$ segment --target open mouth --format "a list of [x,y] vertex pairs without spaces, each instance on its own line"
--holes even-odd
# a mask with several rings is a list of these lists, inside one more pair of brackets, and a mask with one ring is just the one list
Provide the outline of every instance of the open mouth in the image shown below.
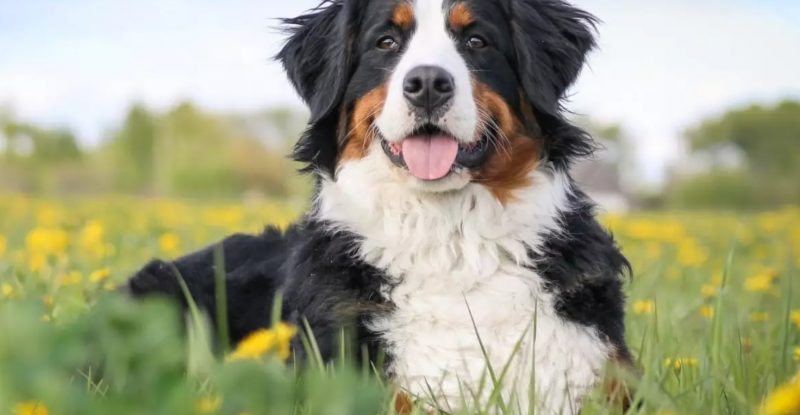
[[433,125],[427,125],[418,129],[399,143],[391,143],[382,138],[382,148],[389,158],[395,165],[405,168],[416,178],[427,181],[434,181],[442,179],[458,168],[475,169],[485,162],[490,149],[491,137],[487,133],[478,141],[469,145],[460,144],[453,136]]

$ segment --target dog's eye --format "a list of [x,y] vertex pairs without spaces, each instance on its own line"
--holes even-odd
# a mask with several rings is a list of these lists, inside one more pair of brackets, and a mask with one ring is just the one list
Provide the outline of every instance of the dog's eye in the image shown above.
[[487,41],[483,38],[479,36],[475,35],[473,35],[468,39],[467,44],[468,47],[474,49],[481,49],[486,47],[487,45]]
[[399,50],[400,46],[398,42],[394,38],[390,36],[384,36],[378,40],[377,44],[377,48],[388,51],[395,51]]

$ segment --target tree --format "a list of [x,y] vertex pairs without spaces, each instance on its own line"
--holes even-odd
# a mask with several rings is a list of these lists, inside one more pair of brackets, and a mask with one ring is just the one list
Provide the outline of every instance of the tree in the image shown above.
[[[714,191],[715,186],[707,179],[711,176],[724,177],[728,185],[719,188],[729,188],[734,176],[744,182],[739,185],[739,190],[746,189],[753,200],[749,205],[764,207],[800,202],[800,116],[800,102],[786,101],[771,107],[756,105],[730,111],[718,118],[708,120],[687,132],[686,137],[693,155],[702,157],[709,165],[701,187]],[[701,180],[700,174],[686,179],[678,187],[692,187],[692,180]],[[731,154],[740,161],[731,165]],[[715,199],[725,200],[731,199],[714,196]],[[695,192],[698,198],[704,192]]]
[[731,111],[719,118],[707,121],[687,134],[692,150],[716,152],[732,147],[741,152],[747,162],[747,167],[753,172],[765,178],[786,178],[800,171],[800,102],[785,101],[774,107],[751,106],[744,109]]
[[155,150],[157,131],[157,120],[145,107],[139,104],[135,104],[129,110],[122,127],[113,139],[115,144],[114,159],[117,185],[127,190],[139,190],[152,186],[155,161]]

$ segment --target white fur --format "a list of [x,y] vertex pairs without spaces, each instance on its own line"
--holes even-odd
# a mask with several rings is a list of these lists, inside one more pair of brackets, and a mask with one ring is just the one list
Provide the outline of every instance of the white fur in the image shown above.
[[390,81],[387,96],[383,110],[376,120],[376,125],[385,139],[391,142],[400,142],[413,132],[417,126],[415,116],[405,98],[403,91],[403,84],[407,73],[418,66],[427,65],[442,67],[453,76],[455,83],[455,96],[451,107],[438,122],[438,126],[453,135],[462,143],[470,143],[479,140],[477,108],[474,102],[470,72],[465,61],[456,48],[455,41],[448,32],[446,25],[448,12],[442,0],[416,0],[414,4],[414,14],[416,21],[416,29],[405,52],[394,71]]
[[392,361],[389,370],[399,384],[413,394],[426,398],[430,387],[439,403],[452,408],[460,407],[462,397],[469,399],[470,389],[484,399],[491,393],[491,387],[478,391],[482,378],[491,386],[478,334],[487,349],[489,360],[498,377],[513,356],[501,391],[514,412],[528,413],[529,391],[534,390],[538,414],[575,414],[581,399],[596,383],[611,350],[594,329],[561,319],[555,311],[553,295],[544,290],[542,278],[531,268],[528,251],[541,249],[545,232],[559,230],[558,212],[568,210],[569,180],[565,175],[536,171],[532,174],[532,186],[517,193],[517,200],[503,206],[484,186],[472,183],[455,192],[422,192],[408,184],[407,173],[392,165],[376,144],[366,158],[341,164],[336,181],[324,180],[319,197],[319,215],[336,226],[364,237],[358,254],[367,262],[387,272],[395,285],[382,293],[397,307],[390,316],[371,322],[371,328],[384,336]]

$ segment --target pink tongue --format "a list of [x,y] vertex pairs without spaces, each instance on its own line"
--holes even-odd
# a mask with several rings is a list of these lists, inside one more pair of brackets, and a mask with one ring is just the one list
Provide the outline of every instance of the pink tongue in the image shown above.
[[404,140],[402,144],[402,152],[404,160],[411,174],[421,180],[437,180],[443,178],[450,172],[458,154],[458,145],[455,139],[449,136],[438,135],[434,136],[420,136],[410,137]]

